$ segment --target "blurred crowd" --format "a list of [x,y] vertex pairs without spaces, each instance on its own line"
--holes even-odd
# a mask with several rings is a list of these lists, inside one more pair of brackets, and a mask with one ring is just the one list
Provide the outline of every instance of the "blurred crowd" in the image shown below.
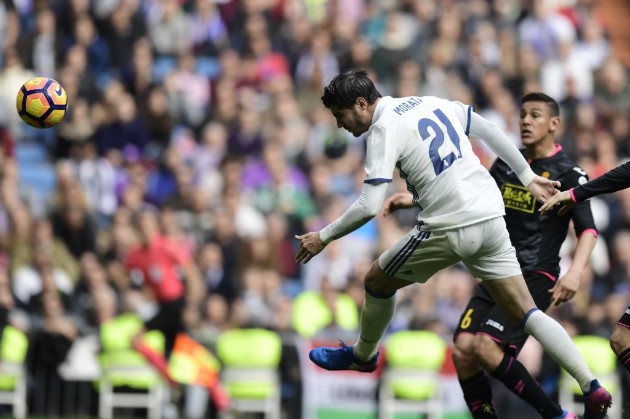
[[[12,323],[32,332],[53,335],[61,347],[82,334],[93,333],[102,322],[124,311],[149,312],[153,300],[125,269],[125,255],[138,245],[144,226],[136,219],[147,210],[156,216],[161,232],[183,252],[204,284],[202,299],[186,307],[185,319],[191,333],[203,340],[232,327],[259,326],[285,332],[293,330],[293,300],[305,291],[322,292],[333,313],[337,294],[349,294],[359,310],[363,296],[362,276],[373,259],[416,222],[413,210],[375,219],[356,232],[328,246],[322,254],[303,267],[293,263],[294,235],[319,229],[340,215],[359,193],[363,179],[363,142],[340,129],[319,100],[324,86],[341,70],[367,69],[384,96],[435,95],[471,104],[519,145],[519,98],[526,92],[543,91],[561,103],[562,128],[556,139],[593,179],[630,156],[630,92],[627,67],[617,58],[592,0],[0,0],[0,303]],[[591,265],[582,275],[582,290],[573,301],[552,312],[571,332],[607,335],[630,301],[630,190],[592,200],[600,237]],[[399,308],[391,329],[432,328],[449,340],[476,280],[458,267],[439,273],[437,279],[399,292]],[[21,122],[15,110],[15,96],[22,82],[37,74],[57,79],[68,93],[69,111],[63,123],[53,130],[35,130]],[[495,158],[481,141],[474,141],[475,151],[487,167]],[[563,266],[569,266],[574,238],[569,237],[563,249]],[[405,190],[404,182],[396,180],[391,191]]]

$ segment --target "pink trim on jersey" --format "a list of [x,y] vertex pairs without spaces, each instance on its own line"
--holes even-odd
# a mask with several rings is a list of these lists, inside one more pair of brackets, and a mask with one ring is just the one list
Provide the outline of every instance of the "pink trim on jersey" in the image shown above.
[[630,356],[630,353],[627,353],[621,360],[620,358],[620,362],[625,365],[628,361]]
[[569,193],[572,201],[575,203],[577,203],[577,200],[574,194],[573,188],[571,188],[570,190],[569,188]]
[[535,273],[538,273],[547,277],[551,280],[555,282],[558,278],[554,276],[547,272],[543,271],[535,271]]
[[[562,146],[559,144],[555,144],[555,148],[553,152],[550,155],[546,156],[547,158],[555,155],[561,151],[562,151]],[[530,164],[531,164],[532,160],[531,159],[527,159],[527,163]]]
[[562,151],[562,146],[560,144],[556,144],[555,150],[547,157],[551,157],[555,155],[561,151]]
[[592,227],[581,232],[578,238],[582,236],[583,234],[588,232],[592,234],[596,237],[598,237],[598,232],[594,229]]
[[481,332],[476,333],[479,335],[483,335],[488,337],[498,343],[501,343],[501,341],[493,336],[487,333]]

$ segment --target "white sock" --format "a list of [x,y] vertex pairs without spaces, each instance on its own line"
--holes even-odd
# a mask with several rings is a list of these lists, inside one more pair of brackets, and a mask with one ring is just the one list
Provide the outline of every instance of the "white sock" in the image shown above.
[[395,310],[396,299],[395,295],[387,298],[377,298],[365,292],[365,300],[362,308],[360,322],[360,336],[353,349],[356,357],[364,361],[368,361],[373,358],[376,354],[379,343],[393,317]]
[[595,377],[580,354],[566,331],[560,324],[540,310],[535,310],[529,315],[524,326],[524,330],[538,340],[548,354],[563,368],[573,377],[577,380],[583,392],[589,391],[591,382]]

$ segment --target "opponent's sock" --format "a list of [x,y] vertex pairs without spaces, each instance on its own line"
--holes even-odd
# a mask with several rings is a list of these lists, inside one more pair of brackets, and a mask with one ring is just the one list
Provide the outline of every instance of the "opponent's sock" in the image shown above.
[[522,364],[512,356],[505,354],[500,364],[492,374],[494,377],[503,382],[508,389],[535,408],[545,419],[551,418],[555,418],[563,414],[561,407],[551,400]]
[[394,315],[396,301],[395,294],[384,298],[379,298],[373,295],[366,288],[365,299],[361,312],[360,325],[360,336],[353,349],[356,357],[364,361],[370,361],[376,354],[379,343]]
[[489,379],[485,372],[482,371],[477,374],[467,379],[459,380],[467,406],[474,419],[480,419],[497,418],[492,400],[492,391]]
[[554,361],[567,371],[570,375],[576,379],[585,394],[590,390],[590,383],[595,377],[582,357],[564,328],[553,319],[535,307],[529,311],[525,317],[523,327],[526,332],[534,337],[539,342]]
[[630,347],[628,348],[627,348],[617,356],[618,359],[622,366],[629,372],[630,372]]

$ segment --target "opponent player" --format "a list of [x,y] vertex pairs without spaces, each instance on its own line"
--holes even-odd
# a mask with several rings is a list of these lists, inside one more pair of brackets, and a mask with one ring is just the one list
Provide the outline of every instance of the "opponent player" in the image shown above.
[[[560,209],[559,214],[564,215],[576,205],[592,197],[599,195],[618,191],[630,187],[630,162],[627,162],[611,170],[600,177],[589,182],[558,194],[557,198],[555,197],[544,204],[539,210],[544,214],[548,214],[558,204],[563,203],[564,205]],[[617,323],[610,338],[611,347],[626,370],[630,373],[630,305]]]
[[296,236],[301,242],[295,257],[296,261],[306,263],[330,242],[352,232],[375,216],[382,206],[395,166],[406,181],[414,203],[420,207],[419,224],[375,261],[365,278],[365,300],[361,315],[360,334],[356,345],[337,348],[315,348],[309,358],[320,367],[330,370],[353,370],[370,372],[376,369],[377,347],[394,313],[396,290],[414,282],[424,282],[439,270],[462,260],[474,275],[486,281],[488,291],[513,322],[523,322],[525,331],[535,337],[552,357],[577,380],[586,397],[586,410],[603,417],[611,403],[610,394],[598,383],[564,329],[554,320],[537,309],[525,283],[505,226],[503,201],[495,182],[473,153],[468,134],[483,138],[496,154],[509,165],[534,198],[545,202],[554,192],[557,182],[535,175],[515,146],[496,126],[472,111],[470,106],[434,97],[383,98],[365,72],[350,71],[336,76],[325,89],[322,101],[336,119],[338,125],[358,136],[366,132],[366,178],[360,197],[342,216],[320,231]]
[[[570,218],[555,215],[543,216],[536,211],[537,203],[520,184],[518,178],[503,161],[497,159],[490,171],[501,191],[506,209],[505,222],[528,287],[538,308],[545,311],[553,302],[558,305],[571,299],[579,288],[581,273],[588,261],[596,242],[597,232],[588,201],[571,210]],[[525,368],[516,358],[528,337],[521,326],[510,321],[489,295],[484,283],[480,283],[463,313],[454,337],[455,347],[453,357],[465,399],[474,419],[497,418],[493,408],[490,381],[481,367],[505,384],[507,388],[534,407],[545,418],[575,417],[561,409],[542,389]],[[554,135],[560,123],[558,103],[544,93],[530,93],[522,98],[520,113],[521,139],[532,170],[537,174],[559,180],[563,188],[568,189],[587,181],[585,172],[574,163],[555,142]],[[575,254],[570,268],[564,276],[558,280],[560,269],[560,250],[571,220],[578,238]]]

